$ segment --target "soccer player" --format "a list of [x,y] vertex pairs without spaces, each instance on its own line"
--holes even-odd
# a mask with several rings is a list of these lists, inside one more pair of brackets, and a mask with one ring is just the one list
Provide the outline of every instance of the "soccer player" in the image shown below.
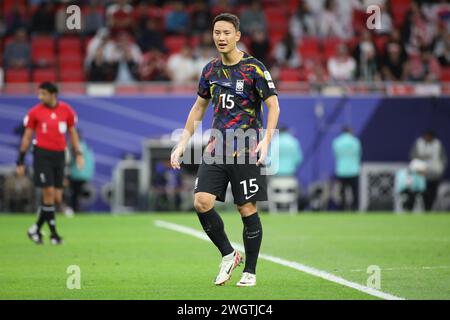
[[45,82],[39,85],[38,96],[40,102],[29,111],[24,120],[25,131],[21,142],[16,171],[19,176],[24,174],[25,170],[24,161],[26,153],[32,141],[34,131],[36,131],[36,138],[34,142],[33,157],[34,181],[36,187],[42,187],[42,201],[39,209],[37,222],[28,229],[27,233],[29,238],[38,245],[43,243],[42,235],[40,230],[44,223],[48,223],[51,232],[50,239],[51,243],[57,245],[62,243],[62,238],[57,234],[55,216],[55,205],[62,203],[66,140],[65,136],[68,130],[76,156],[76,162],[81,169],[85,163],[80,148],[78,134],[76,128],[77,116],[73,109],[66,103],[57,98],[58,90],[55,84],[49,82]]
[[[271,139],[278,122],[279,108],[277,93],[270,74],[262,63],[246,53],[239,50],[236,45],[240,38],[239,19],[234,14],[222,13],[213,19],[213,38],[220,57],[214,59],[204,67],[198,86],[198,96],[188,116],[183,134],[171,155],[171,164],[173,168],[180,169],[180,162],[190,137],[203,117],[211,99],[214,111],[212,128],[218,130],[225,136],[230,131],[254,129],[258,131],[263,128],[262,119],[262,101],[268,106],[267,134],[262,138],[258,135],[256,148],[233,149],[233,156],[237,157],[242,150],[250,157],[252,152],[258,156],[253,163],[238,164],[236,160],[233,164],[206,163],[204,156],[199,167],[196,180],[194,204],[201,224],[206,233],[219,250],[222,256],[219,273],[215,280],[215,285],[222,285],[230,279],[232,271],[243,261],[242,255],[232,247],[225,232],[223,221],[214,208],[215,200],[224,201],[227,187],[230,181],[235,203],[244,224],[243,239],[245,250],[245,266],[238,286],[254,286],[256,282],[256,266],[262,239],[262,228],[255,201],[267,201],[266,177],[260,173],[264,165]],[[211,138],[206,150],[216,149],[222,145]],[[229,155],[228,144],[227,149],[225,157]]]

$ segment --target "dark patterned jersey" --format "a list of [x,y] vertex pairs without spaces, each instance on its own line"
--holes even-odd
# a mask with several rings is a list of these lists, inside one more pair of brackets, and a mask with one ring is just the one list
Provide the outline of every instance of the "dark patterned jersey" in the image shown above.
[[263,115],[262,102],[271,96],[278,94],[270,74],[262,63],[255,58],[245,53],[243,57],[238,64],[230,66],[223,64],[220,58],[215,58],[204,67],[199,83],[198,90],[198,95],[203,98],[208,99],[212,99],[212,103],[214,110],[212,128],[217,129],[224,133],[228,130],[233,130],[240,129],[245,130],[251,128],[258,130],[263,128]]

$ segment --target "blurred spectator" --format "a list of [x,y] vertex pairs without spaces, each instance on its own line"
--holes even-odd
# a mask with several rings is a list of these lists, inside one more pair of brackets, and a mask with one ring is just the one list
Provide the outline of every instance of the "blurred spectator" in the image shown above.
[[290,32],[287,32],[284,37],[283,40],[276,45],[274,51],[274,57],[277,65],[282,66],[293,68],[297,68],[301,65],[301,61],[294,38]]
[[424,200],[425,208],[427,211],[431,210],[436,197],[438,188],[445,171],[448,161],[446,151],[441,141],[437,138],[432,130],[426,130],[422,137],[419,137],[414,144],[410,153],[410,158],[423,160],[426,164],[426,190],[424,196]]
[[355,75],[356,71],[356,62],[354,58],[348,54],[348,47],[344,44],[340,44],[337,49],[337,56],[334,56],[329,59],[327,65],[329,74],[332,79],[336,81],[349,81],[354,80]]
[[219,14],[225,12],[235,13],[234,10],[234,6],[235,6],[241,1],[234,0],[210,0],[210,4],[212,5],[211,12],[214,17]]
[[206,2],[202,0],[197,0],[193,6],[193,10],[191,14],[191,32],[194,34],[198,34],[210,29],[210,25],[213,18]]
[[103,51],[105,47],[101,46],[97,48],[95,56],[90,65],[88,75],[89,81],[94,82],[106,82],[112,80],[112,73],[111,66],[105,60]]
[[158,31],[155,20],[150,19],[146,21],[145,28],[141,33],[138,40],[138,44],[143,52],[147,52],[148,50],[153,49],[157,50],[161,52],[166,52],[166,48],[165,48],[162,34]]
[[15,33],[17,29],[25,28],[25,30],[28,26],[28,24],[26,18],[21,11],[21,8],[18,2],[13,5],[9,12],[5,13],[5,19],[6,35],[10,35]]
[[33,33],[52,34],[55,30],[55,8],[53,2],[42,2],[38,7],[34,13],[31,19],[31,32]]
[[85,12],[83,12],[83,16],[84,22],[82,30],[83,34],[89,36],[95,34],[97,30],[101,29],[105,24],[105,20],[104,16],[101,12],[98,1],[89,1],[88,5]]
[[76,212],[80,211],[80,199],[82,195],[83,187],[93,179],[95,170],[95,157],[93,152],[81,135],[80,130],[79,132],[80,140],[80,149],[83,154],[84,160],[84,165],[82,169],[78,168],[75,161],[76,157],[74,156],[71,157],[69,182],[70,184],[70,205],[72,209]]
[[89,69],[90,65],[94,58],[97,53],[97,49],[100,47],[105,47],[107,44],[108,46],[112,45],[112,41],[110,38],[110,34],[108,29],[106,28],[102,28],[97,31],[95,36],[88,42],[86,51],[85,62],[85,69]]
[[7,32],[7,28],[4,17],[1,12],[0,15],[0,38],[1,38],[5,37]]
[[336,0],[326,0],[324,10],[320,12],[318,19],[320,21],[319,26],[319,35],[322,37],[336,37],[344,39],[351,35],[346,34],[344,26],[341,19],[339,17],[338,12],[338,8]]
[[272,166],[279,169],[276,173],[277,176],[295,176],[299,167],[301,164],[303,159],[303,155],[301,146],[300,142],[294,135],[290,133],[286,127],[280,126],[279,130],[279,134],[277,138],[278,142],[278,152],[276,152],[275,147],[276,143],[272,145],[270,158],[272,162],[271,165]]
[[179,1],[174,1],[172,5],[172,11],[167,14],[166,21],[166,29],[168,33],[175,34],[186,34],[189,30],[189,15],[184,11],[185,9],[183,2]]
[[307,1],[301,1],[297,9],[290,19],[289,24],[289,29],[297,44],[302,37],[315,37],[318,33],[315,14],[311,11],[309,5]]
[[[1,68],[1,64],[0,65],[0,89],[2,89],[4,84],[4,72],[2,66]],[[1,62],[1,59],[0,61]]]
[[165,57],[163,53],[154,48],[144,53],[142,57],[142,61],[139,69],[140,79],[144,81],[164,81],[168,80],[166,72],[166,62]]
[[27,35],[26,30],[22,28],[17,30],[12,41],[7,44],[4,51],[4,66],[5,70],[12,68],[27,68],[31,66],[31,47],[29,42],[27,39]]
[[26,175],[19,176],[15,173],[16,174],[8,176],[5,180],[3,188],[4,192],[4,196],[5,210],[8,212],[30,212],[33,210],[34,198],[34,188],[30,178]]
[[390,50],[394,50],[398,49],[395,47],[398,47],[400,51],[400,58],[402,61],[406,61],[407,57],[408,58],[404,44],[402,41],[401,34],[399,30],[394,28],[388,39],[384,45],[384,48],[382,48],[384,55],[384,59]]
[[244,9],[240,15],[240,23],[241,27],[240,28],[243,35],[251,35],[254,31],[259,30],[266,32],[267,28],[266,18],[264,12],[261,7],[260,2],[256,0],[253,0],[248,7]]
[[324,67],[322,63],[317,63],[316,61],[312,60],[306,60],[304,63],[304,68],[306,76],[306,80],[312,83],[319,84],[325,84],[330,81],[330,78]]
[[155,170],[152,181],[151,192],[155,195],[154,204],[156,211],[179,210],[181,205],[181,199],[180,190],[182,186],[182,180],[181,171],[173,169],[170,165],[169,161],[158,161],[155,166]]
[[142,60],[142,53],[138,46],[126,32],[121,32],[115,41],[106,45],[104,53],[106,62],[112,65],[115,81],[119,83],[131,83],[139,79],[139,66]]
[[181,49],[181,52],[173,54],[169,57],[167,64],[167,70],[170,80],[176,84],[185,84],[195,80],[198,76],[196,73],[195,62],[191,48],[186,45]]
[[270,49],[270,45],[267,36],[265,32],[261,30],[255,30],[252,34],[252,36],[250,44],[250,50],[253,56],[262,62],[267,66],[270,65],[269,56]]
[[196,68],[196,72],[197,78],[199,78],[203,69],[207,63],[209,63],[217,54],[214,44],[212,36],[210,31],[205,31],[201,36],[199,44],[194,52]]
[[381,71],[383,80],[388,81],[403,81],[406,77],[406,70],[405,65],[407,56],[405,51],[401,43],[394,38],[390,38],[392,39],[386,44],[385,53],[382,63]]
[[392,16],[391,12],[390,7],[389,5],[386,5],[386,1],[379,1],[375,0],[375,1],[371,0],[374,2],[378,2],[377,5],[379,6],[381,14],[380,20],[381,28],[373,30],[378,35],[388,35],[392,33],[394,26],[392,20]]
[[[341,185],[341,191],[342,209],[346,210],[350,209],[355,210],[358,208],[359,200],[358,185],[361,163],[362,151],[361,144],[358,138],[353,135],[351,127],[344,127],[342,134],[341,134],[333,140],[333,150],[335,158],[335,174]],[[347,188],[350,188],[352,195],[353,201],[351,204],[346,194],[347,192]]]
[[403,40],[406,44],[406,48],[409,55],[417,53],[421,47],[430,47],[434,40],[436,33],[436,29],[435,24],[428,22],[421,8],[421,4],[411,0],[411,5],[406,17],[403,27],[402,34],[403,32]]
[[426,163],[418,159],[413,159],[409,164],[408,168],[403,168],[396,172],[395,179],[395,194],[399,198],[402,211],[404,210],[408,211],[412,211],[418,197],[422,197],[426,189],[426,181],[424,176],[426,172]]
[[434,55],[438,60],[441,66],[445,67],[449,67],[450,65],[450,33],[447,28],[443,28],[441,34],[436,43],[434,51]]
[[361,35],[361,39],[355,48],[353,55],[357,63],[357,79],[365,81],[370,81],[379,80],[380,78],[378,73],[379,65],[378,59],[376,51],[376,47],[372,39],[371,33],[367,30],[363,30]]
[[132,33],[133,29],[133,8],[129,3],[128,5],[129,0],[116,0],[115,3],[109,6],[106,11],[106,18],[107,24],[112,34],[117,34],[121,32],[125,32]]
[[425,82],[437,81],[440,79],[441,69],[439,63],[435,57],[431,53],[427,48],[422,48],[419,56],[412,55],[408,61],[406,68],[407,79],[411,81],[427,81]]

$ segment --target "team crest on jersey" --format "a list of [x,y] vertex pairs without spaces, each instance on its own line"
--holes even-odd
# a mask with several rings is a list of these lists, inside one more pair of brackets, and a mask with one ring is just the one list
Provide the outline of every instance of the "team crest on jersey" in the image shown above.
[[237,80],[236,85],[236,92],[243,92],[244,90],[244,80]]

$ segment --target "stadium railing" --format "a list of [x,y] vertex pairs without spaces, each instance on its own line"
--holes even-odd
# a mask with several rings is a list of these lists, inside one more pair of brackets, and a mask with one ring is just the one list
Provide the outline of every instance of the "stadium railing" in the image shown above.
[[[303,95],[316,94],[321,94],[329,96],[354,95],[373,95],[371,94],[390,96],[431,96],[450,95],[450,82],[423,83],[415,82],[333,82],[322,83],[301,82],[280,82],[276,85],[281,94],[299,94]],[[183,95],[190,95],[195,94],[197,87],[197,82],[188,83],[181,85],[176,85],[170,82],[139,82],[128,84],[104,83],[96,83],[84,82],[80,83],[60,82],[60,91],[65,95],[111,96],[118,95],[164,95],[168,94]],[[1,95],[33,95],[37,92],[38,83],[5,83],[0,89]]]

